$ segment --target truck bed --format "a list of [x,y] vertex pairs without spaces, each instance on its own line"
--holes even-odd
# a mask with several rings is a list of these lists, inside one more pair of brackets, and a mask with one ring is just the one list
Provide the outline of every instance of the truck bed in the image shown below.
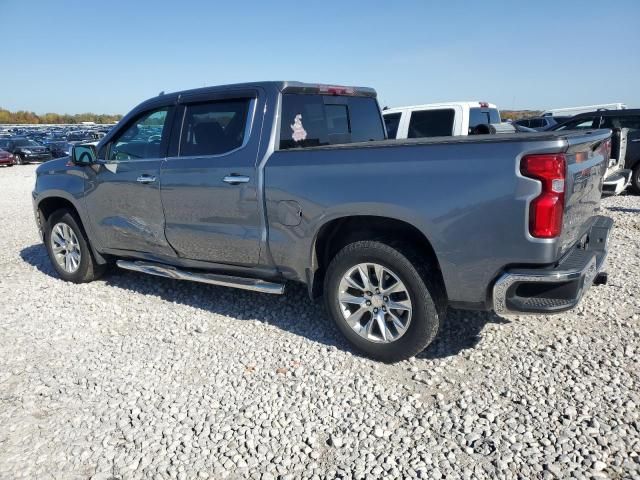
[[[277,151],[272,154],[265,168],[265,190],[269,229],[269,247],[276,266],[294,278],[304,278],[315,234],[327,221],[357,212],[361,216],[396,218],[414,226],[429,240],[438,257],[450,301],[487,305],[487,287],[507,266],[552,265],[587,232],[599,207],[606,156],[598,147],[611,136],[609,129],[581,132],[548,132],[400,140],[388,140]],[[520,158],[528,153],[563,152],[566,157],[565,209],[562,233],[558,238],[548,239],[533,238],[529,234],[528,205],[540,192],[540,182],[520,174]],[[294,242],[291,236],[291,228],[281,224],[278,217],[282,202],[293,202],[300,207],[302,219]]]

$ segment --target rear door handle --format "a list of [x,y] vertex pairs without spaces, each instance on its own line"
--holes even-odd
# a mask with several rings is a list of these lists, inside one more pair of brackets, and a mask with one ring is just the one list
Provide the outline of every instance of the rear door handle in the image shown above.
[[138,177],[136,181],[139,183],[146,184],[152,183],[156,181],[156,177],[155,176],[147,175],[142,175]]
[[228,175],[223,178],[224,182],[232,185],[236,185],[240,184],[247,183],[250,181],[250,176],[236,175],[231,174],[233,175]]

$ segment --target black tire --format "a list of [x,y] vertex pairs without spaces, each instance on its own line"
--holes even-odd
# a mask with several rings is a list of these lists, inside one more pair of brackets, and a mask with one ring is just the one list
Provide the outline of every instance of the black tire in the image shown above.
[[[86,283],[97,279],[105,272],[105,266],[97,264],[94,258],[85,232],[75,214],[65,209],[61,209],[52,213],[47,220],[44,231],[44,242],[52,264],[57,273],[63,280],[75,283]],[[51,241],[52,229],[59,223],[63,223],[70,227],[77,238],[80,252],[80,259],[79,266],[75,272],[69,273],[57,263],[53,251]]]
[[629,187],[632,192],[638,195],[640,195],[640,163],[636,165],[632,171],[632,175],[630,185]]
[[[324,282],[324,296],[326,306],[339,329],[354,346],[369,357],[386,362],[394,362],[404,360],[414,356],[426,348],[436,336],[442,319],[446,311],[446,297],[435,272],[428,267],[428,261],[408,246],[393,246],[377,241],[357,241],[346,246],[332,259],[327,270]],[[341,311],[338,299],[340,281],[348,270],[358,264],[369,262],[376,263],[391,270],[406,286],[412,305],[412,317],[406,332],[397,340],[387,343],[376,343],[361,336],[348,325]]]
[[25,163],[23,157],[19,154],[15,153],[17,154],[14,154],[15,160],[15,164],[18,165],[22,165]]

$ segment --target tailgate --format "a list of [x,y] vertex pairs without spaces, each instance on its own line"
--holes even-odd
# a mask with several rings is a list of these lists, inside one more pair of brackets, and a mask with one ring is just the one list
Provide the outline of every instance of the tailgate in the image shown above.
[[568,248],[574,245],[588,230],[600,207],[603,181],[609,158],[611,130],[596,130],[583,133],[567,133],[566,139],[569,145],[566,154],[567,174],[565,184],[565,211],[563,221],[561,240],[561,248],[563,252]]

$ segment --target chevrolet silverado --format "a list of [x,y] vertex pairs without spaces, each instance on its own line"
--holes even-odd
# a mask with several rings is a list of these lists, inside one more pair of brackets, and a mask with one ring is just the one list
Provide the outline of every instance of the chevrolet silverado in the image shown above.
[[416,355],[435,338],[448,306],[498,312],[553,313],[573,308],[590,285],[607,280],[602,268],[612,221],[597,214],[610,146],[610,130],[571,131],[388,140],[374,89],[315,85],[296,82],[261,82],[198,89],[157,96],[138,105],[96,145],[75,145],[71,156],[53,160],[38,167],[33,202],[37,224],[54,267],[62,279],[78,283],[96,280],[109,264],[153,275],[282,295],[287,280],[305,283],[312,298],[322,297],[340,332],[361,352],[383,361],[396,361]]

